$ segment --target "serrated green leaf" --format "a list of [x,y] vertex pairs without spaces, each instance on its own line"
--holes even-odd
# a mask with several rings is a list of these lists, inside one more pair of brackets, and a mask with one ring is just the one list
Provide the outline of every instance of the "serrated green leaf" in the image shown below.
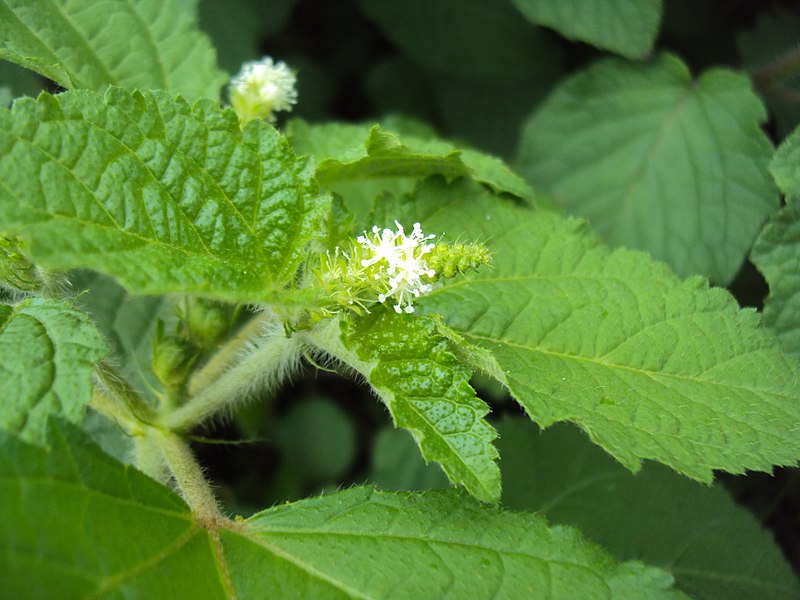
[[746,78],[722,68],[709,71],[693,82],[685,65],[673,56],[665,55],[652,64],[634,64],[615,59],[604,60],[560,85],[530,119],[523,133],[517,164],[530,181],[578,215],[587,218],[608,243],[646,250],[658,259],[667,261],[681,276],[703,274],[720,283],[728,283],[739,269],[756,234],[767,215],[777,207],[777,196],[766,169],[773,147],[759,126],[767,115]]
[[495,462],[497,454],[491,443],[496,434],[483,418],[489,411],[487,405],[476,396],[469,383],[470,373],[449,350],[448,343],[436,330],[436,322],[430,318],[415,318],[382,310],[372,315],[354,320],[353,325],[343,322],[341,333],[335,329],[336,322],[312,338],[313,343],[364,376],[389,409],[396,426],[410,431],[427,461],[437,461],[452,482],[463,485],[474,497],[487,502],[496,502],[500,495],[500,475]]
[[[548,526],[541,516],[488,509],[453,491],[424,494],[392,494],[361,488],[269,509],[244,522],[199,523],[175,494],[132,468],[121,466],[73,429],[59,424],[51,429],[51,453],[22,443],[8,435],[0,434],[0,558],[3,594],[13,598],[62,598],[112,596],[160,598],[250,598],[277,597],[440,598],[447,593],[457,596],[509,598],[540,597],[552,600],[582,598],[683,598],[667,573],[634,562],[618,564],[597,547],[582,540],[574,529]],[[58,510],[53,510],[53,498],[59,498]]]
[[657,460],[697,480],[711,481],[714,468],[734,472],[771,469],[772,464],[794,465],[800,457],[800,381],[797,362],[785,356],[754,310],[740,310],[726,290],[710,288],[699,277],[681,281],[664,266],[635,251],[608,251],[583,223],[520,207],[465,182],[448,186],[435,179],[419,190],[413,201],[400,209],[413,212],[426,231],[486,241],[494,257],[493,267],[444,285],[418,301],[421,311],[439,313],[452,328],[484,353],[471,358],[503,383],[537,423],[545,427],[562,419],[579,424],[595,441],[633,471],[639,468],[641,459]]
[[297,160],[283,137],[265,123],[254,120],[242,131],[234,114],[205,99],[192,106],[163,92],[131,93],[115,87],[102,96],[92,92],[72,92],[17,102],[12,111],[0,110],[0,229],[31,239],[30,253],[39,264],[54,268],[86,267],[117,277],[132,293],[194,292],[225,299],[248,301],[267,299],[292,280],[309,242],[316,236],[329,199],[318,195],[311,169],[305,160]]
[[674,575],[677,587],[698,600],[758,600],[769,598],[789,600],[800,598],[800,583],[769,532],[763,529],[748,510],[738,506],[721,485],[707,487],[687,480],[658,465],[648,464],[635,477],[591,443],[575,428],[559,425],[542,432],[520,417],[497,422],[501,467],[504,477],[503,504],[511,508],[544,514],[553,522],[577,527],[589,538],[611,551],[618,560],[641,560],[669,571]]
[[[262,540],[263,552],[284,552],[295,556],[313,549],[313,567],[322,573],[338,572],[338,581],[331,581],[342,597],[431,598],[569,598],[686,598],[679,591],[670,588],[672,578],[667,573],[633,562],[615,566],[599,548],[584,544],[575,531],[568,528],[547,528],[541,517],[483,507],[450,490],[415,494],[396,494],[356,488],[338,494],[271,509],[248,519],[248,523]],[[245,596],[265,593],[254,585],[243,590]],[[358,561],[342,566],[344,557],[359,557]]]
[[48,416],[57,415],[76,423],[82,419],[85,406],[91,398],[93,364],[108,352],[106,343],[87,315],[60,301],[34,298],[22,302],[14,307],[0,304],[0,388],[3,400],[0,404],[0,428],[19,434],[23,439],[37,443],[44,443]]
[[763,311],[765,323],[774,329],[786,352],[800,359],[800,207],[796,203],[784,208],[770,219],[755,242],[751,254],[752,261],[767,280],[770,290],[769,295],[765,301]]
[[[385,180],[391,178],[420,178],[437,174],[450,179],[461,176],[469,176],[499,192],[506,192],[533,202],[535,195],[530,186],[499,159],[468,148],[463,148],[433,137],[425,139],[409,135],[399,135],[376,125],[372,126],[334,123],[321,125],[311,125],[299,120],[292,120],[287,130],[287,136],[298,153],[312,155],[317,163],[317,177],[321,184],[342,194],[346,201],[352,188],[339,188],[343,184],[351,184],[363,181],[377,180],[377,187],[371,186],[364,188],[374,194],[369,200],[374,200],[375,192],[386,187]],[[393,186],[387,188],[396,193],[410,190],[408,185]],[[363,200],[357,204],[362,209]]]
[[662,0],[511,0],[513,4],[533,23],[553,28],[568,39],[583,41],[603,49],[607,49],[631,59],[641,58],[651,51],[658,31],[662,13]]
[[190,99],[202,97],[216,99],[227,76],[217,68],[214,51],[205,35],[198,31],[186,9],[172,0],[106,0],[100,5],[94,0],[3,0],[0,5],[0,57],[33,70],[69,89],[90,89],[99,91],[110,85],[143,89],[162,89],[181,94]]
[[493,0],[439,0],[433,3],[422,0],[360,0],[359,4],[364,14],[378,25],[387,37],[418,63],[435,72],[477,81],[507,82],[528,80],[537,69],[543,57],[553,57],[552,48],[556,45],[540,31],[526,23],[508,2],[497,2]]

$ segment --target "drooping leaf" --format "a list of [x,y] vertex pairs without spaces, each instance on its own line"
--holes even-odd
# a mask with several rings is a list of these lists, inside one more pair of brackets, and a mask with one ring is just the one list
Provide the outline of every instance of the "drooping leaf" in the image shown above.
[[514,418],[497,422],[501,467],[504,479],[503,504],[513,509],[537,511],[553,522],[577,527],[589,538],[611,551],[618,560],[640,560],[672,572],[677,586],[696,600],[760,600],[765,598],[800,599],[800,583],[769,532],[763,529],[748,510],[739,506],[720,485],[708,487],[687,480],[658,465],[648,464],[635,477],[591,443],[575,428],[559,425],[542,432],[524,419]]
[[434,3],[421,0],[361,0],[359,4],[364,14],[378,25],[387,37],[418,63],[433,71],[476,81],[506,82],[528,80],[537,69],[541,61],[556,56],[558,51],[556,45],[539,31],[524,21],[509,3],[490,0],[440,0]]
[[82,419],[85,406],[92,396],[92,365],[106,354],[108,346],[87,315],[60,301],[34,298],[23,301],[16,306],[0,305],[0,412],[0,428],[19,434],[23,439],[38,443],[45,443],[47,418],[55,414],[76,423]]
[[464,353],[503,383],[534,420],[544,427],[562,420],[576,422],[595,441],[630,469],[637,470],[642,459],[657,460],[693,478],[710,482],[714,468],[728,471],[769,470],[773,464],[791,465],[800,458],[800,419],[798,363],[781,353],[778,343],[753,310],[740,310],[726,290],[709,288],[700,277],[681,281],[664,266],[635,251],[610,251],[581,223],[517,206],[465,181],[449,186],[434,179],[422,187],[411,202],[398,208],[394,218],[405,219],[404,210],[422,222],[425,231],[486,241],[494,256],[493,268],[447,283],[420,300],[421,311],[442,314],[448,326],[477,348]]
[[765,277],[770,287],[769,295],[765,301],[763,311],[765,322],[774,329],[786,352],[800,359],[800,207],[796,202],[783,209],[769,220],[754,244],[751,256],[753,262]]
[[311,125],[299,120],[290,122],[287,135],[298,153],[312,155],[317,162],[317,176],[321,184],[328,186],[355,181],[396,177],[418,178],[436,174],[449,178],[469,176],[499,192],[506,192],[528,200],[534,200],[534,194],[530,186],[499,159],[468,148],[460,148],[448,142],[434,138],[425,139],[409,135],[398,135],[379,126],[340,124]]
[[87,267],[116,277],[133,293],[195,292],[226,299],[250,301],[266,298],[291,280],[309,242],[316,236],[329,201],[318,195],[312,172],[306,161],[297,160],[283,137],[262,121],[252,122],[242,131],[234,113],[204,99],[192,106],[163,92],[131,93],[115,87],[102,96],[92,92],[72,92],[17,102],[12,111],[0,110],[0,230],[28,238],[34,260],[51,268]]
[[214,51],[205,35],[196,28],[190,14],[175,0],[106,0],[100,5],[94,0],[2,0],[0,6],[0,57],[35,71],[69,89],[102,90],[109,85],[143,89],[162,89],[181,94],[191,99],[203,97],[217,99],[226,77],[217,67]]
[[513,4],[533,23],[553,28],[568,39],[583,41],[603,49],[609,50],[631,59],[641,58],[651,51],[657,34],[663,9],[661,0],[511,0]]
[[355,319],[351,327],[342,321],[342,332],[337,331],[335,320],[330,327],[316,334],[312,342],[365,377],[389,410],[396,426],[410,430],[426,461],[437,461],[453,483],[463,485],[474,497],[487,502],[496,502],[500,495],[500,477],[495,461],[497,455],[491,441],[497,436],[484,419],[489,410],[487,405],[477,397],[469,383],[470,373],[449,350],[448,343],[436,330],[436,323],[431,318],[415,318],[405,315],[381,310],[367,317]]
[[710,70],[694,82],[685,64],[666,54],[652,64],[634,64],[615,59],[604,60],[560,85],[531,118],[523,133],[517,164],[537,188],[551,195],[574,213],[589,219],[593,227],[611,244],[642,249],[669,263],[682,277],[701,273],[720,283],[728,283],[738,270],[762,222],[777,206],[777,196],[766,169],[773,149],[759,125],[767,115],[746,78],[725,69]]
[[[111,595],[128,597],[251,598],[287,596],[322,598],[357,597],[440,598],[444,595],[508,598],[533,597],[572,600],[576,597],[675,599],[686,597],[671,587],[672,579],[668,573],[633,562],[617,564],[605,552],[581,539],[574,529],[548,526],[541,516],[488,509],[453,491],[424,494],[392,494],[361,488],[269,509],[244,522],[199,523],[178,496],[134,469],[120,465],[71,428],[59,424],[51,429],[51,453],[24,443],[0,433],[0,563],[3,594],[15,598],[64,598]],[[59,498],[58,510],[54,510],[52,499]]]

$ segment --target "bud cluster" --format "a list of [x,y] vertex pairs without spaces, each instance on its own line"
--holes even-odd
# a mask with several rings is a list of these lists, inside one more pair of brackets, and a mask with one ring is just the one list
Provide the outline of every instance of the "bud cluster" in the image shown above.
[[243,123],[256,119],[263,119],[271,122],[275,121],[274,113],[278,111],[289,111],[297,101],[296,74],[282,61],[275,62],[269,56],[258,60],[244,63],[238,75],[231,80],[229,91],[231,105]]

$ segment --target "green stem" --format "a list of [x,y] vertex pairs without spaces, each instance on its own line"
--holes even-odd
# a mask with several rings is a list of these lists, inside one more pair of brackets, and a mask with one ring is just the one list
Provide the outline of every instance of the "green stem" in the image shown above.
[[267,313],[261,313],[254,316],[232,339],[227,342],[211,357],[209,361],[190,378],[187,386],[187,390],[190,396],[195,396],[213,384],[236,360],[243,352],[246,347],[265,330],[270,323],[274,323],[274,317]]
[[204,521],[215,521],[223,518],[220,512],[217,501],[210,486],[206,480],[188,445],[177,434],[152,428],[148,432],[154,444],[160,448],[164,461],[169,468],[184,499],[198,518]]
[[254,347],[232,365],[215,381],[188,400],[186,404],[163,416],[160,422],[160,426],[173,431],[179,431],[189,429],[216,413],[246,399],[257,391],[273,389],[298,366],[302,348],[297,336],[287,337],[282,326],[275,323],[260,339],[248,341]]

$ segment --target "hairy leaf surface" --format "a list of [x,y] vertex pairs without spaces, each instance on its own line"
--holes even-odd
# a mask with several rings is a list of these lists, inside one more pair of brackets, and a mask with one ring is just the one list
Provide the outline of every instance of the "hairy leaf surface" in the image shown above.
[[202,97],[217,99],[226,75],[217,68],[215,53],[207,37],[196,28],[189,13],[173,0],[16,0],[1,0],[0,9],[0,57],[34,70],[66,88],[102,90],[110,84],[132,89],[162,89],[181,94],[191,99]]
[[378,309],[375,315],[357,319],[350,330],[345,323],[340,343],[335,338],[336,332],[314,340],[319,346],[363,375],[388,407],[396,426],[410,430],[427,462],[433,460],[439,463],[452,482],[463,485],[474,497],[487,502],[496,502],[500,496],[500,475],[495,462],[497,454],[491,442],[497,435],[484,419],[489,409],[483,401],[477,398],[469,382],[470,370],[463,366],[450,351],[448,342],[436,332],[436,325],[431,318],[415,318]]
[[630,469],[639,469],[641,459],[657,460],[693,478],[710,482],[714,468],[740,473],[746,469],[769,470],[773,464],[794,464],[800,457],[800,382],[797,363],[781,353],[777,340],[759,324],[759,317],[753,310],[740,310],[725,290],[709,288],[699,277],[680,282],[666,267],[635,251],[608,251],[582,223],[559,218],[547,212],[526,210],[463,182],[449,187],[440,181],[431,181],[401,211],[411,211],[427,231],[487,241],[494,256],[494,267],[444,285],[420,300],[420,310],[442,314],[450,327],[486,353],[471,358],[505,384],[534,420],[545,427],[561,419],[577,423],[598,443]]
[[35,298],[21,302],[16,306],[0,305],[0,389],[2,396],[0,407],[0,427],[19,434],[23,439],[44,444],[48,417],[55,414],[76,423],[82,419],[85,406],[92,396],[92,365],[108,352],[105,341],[88,316],[65,302]]
[[242,131],[234,113],[204,99],[192,106],[163,92],[131,93],[115,87],[102,96],[92,92],[73,92],[17,102],[12,111],[0,110],[0,229],[30,238],[33,259],[53,268],[89,267],[120,279],[130,292],[153,294],[183,291],[236,300],[252,301],[269,296],[291,280],[308,244],[317,233],[328,199],[318,195],[312,172],[305,160],[297,160],[284,138],[264,122],[253,121]]
[[521,417],[498,421],[499,448],[504,479],[503,504],[513,509],[534,511],[546,515],[552,522],[574,526],[613,553],[618,560],[641,560],[671,572],[676,580],[676,586],[697,600],[760,600],[766,598],[799,599],[800,583],[768,530],[763,530],[749,510],[738,505],[720,484],[710,487],[695,483],[655,464],[646,464],[640,473],[633,475],[592,444],[576,428],[560,425],[542,432]]
[[568,39],[583,41],[601,48],[609,50],[631,59],[641,58],[652,49],[661,19],[662,9],[662,0],[512,0],[512,2],[531,22],[553,28]]
[[[269,509],[244,522],[199,523],[179,497],[131,467],[125,467],[99,451],[84,435],[60,424],[51,430],[51,453],[24,443],[0,433],[0,568],[3,592],[10,597],[41,598],[116,595],[128,597],[250,598],[291,596],[321,598],[440,598],[444,595],[508,598],[535,597],[570,600],[576,598],[684,598],[672,585],[670,574],[633,562],[618,564],[597,547],[582,540],[575,530],[563,527],[549,528],[542,517],[487,508],[454,491],[425,494],[394,494],[359,488]],[[59,497],[59,510],[53,510],[52,497]]]
[[670,264],[682,277],[701,273],[720,283],[728,283],[738,270],[762,222],[777,206],[777,196],[767,170],[773,147],[759,126],[767,114],[745,77],[723,69],[710,70],[694,82],[685,64],[666,54],[652,64],[634,64],[615,59],[604,60],[560,85],[527,122],[520,145],[518,164],[531,182],[576,214],[587,218],[608,243],[641,249]]

